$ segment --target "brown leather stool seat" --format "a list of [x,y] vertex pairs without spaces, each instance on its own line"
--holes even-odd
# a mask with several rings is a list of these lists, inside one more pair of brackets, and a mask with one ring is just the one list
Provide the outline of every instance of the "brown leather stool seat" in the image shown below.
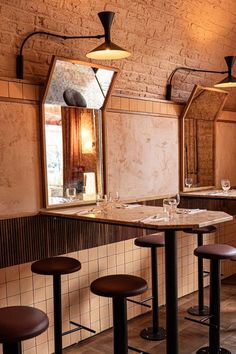
[[[198,305],[192,306],[186,310],[188,313],[194,316],[200,316],[209,315],[209,307],[204,305],[204,275],[208,275],[210,273],[208,272],[204,272],[203,267],[203,260],[200,258],[198,258]],[[196,234],[197,236],[197,246],[199,247],[203,245],[203,234],[209,234],[214,233],[218,230],[215,226],[209,225],[211,226],[207,226],[199,228],[195,228],[184,230],[185,233],[190,234]]]
[[211,245],[207,245],[201,246],[194,250],[194,254],[198,257],[213,260],[230,259],[236,256],[236,248],[226,244],[209,244]]
[[[37,261],[32,264],[31,267],[32,272],[43,275],[49,275],[53,276],[53,293],[54,315],[54,354],[62,354],[62,335],[63,337],[62,328],[62,322],[61,287],[61,275],[69,274],[81,270],[81,263],[76,259],[70,257],[60,256],[58,257],[53,257],[40,260]],[[73,322],[70,323],[78,327],[76,330],[86,329],[82,326]],[[75,330],[70,330],[63,334],[67,334]],[[93,332],[95,331],[89,330]]]
[[77,260],[73,258],[67,257],[50,257],[52,258],[48,258],[37,261],[32,264],[31,269],[34,273],[45,275],[60,275],[72,273],[80,270],[81,268],[81,263]]
[[[141,237],[136,238],[134,242],[136,246],[143,247],[151,248],[151,261],[152,283],[152,296],[146,299],[141,302],[137,302],[141,305],[150,307],[150,305],[146,305],[145,302],[152,299],[152,327],[148,327],[141,330],[140,335],[142,338],[154,341],[162,340],[166,338],[166,333],[164,328],[159,326],[159,320],[158,297],[158,285],[157,262],[157,248],[164,247],[165,245],[164,237],[159,233],[156,233]],[[132,300],[128,301],[136,302]]]
[[208,234],[213,233],[217,231],[217,228],[214,226],[211,225],[209,226],[199,228],[195,228],[189,229],[184,230],[185,233],[192,234]]
[[209,327],[209,347],[204,347],[198,350],[197,354],[213,353],[232,354],[229,350],[220,347],[220,292],[221,282],[220,277],[221,273],[220,270],[221,260],[227,259],[231,259],[236,256],[236,248],[229,245],[223,244],[211,244],[207,245],[201,246],[194,250],[194,253],[197,257],[211,260],[210,261],[210,304]]
[[131,275],[119,274],[121,275],[115,275],[105,276],[97,279],[91,283],[91,290],[94,294],[105,297],[124,297],[135,296],[144,293],[147,289],[147,284],[145,280],[139,277]]
[[129,349],[145,354],[148,354],[143,351],[139,351],[138,349],[128,346],[127,316],[127,308],[126,297],[131,296],[135,296],[144,293],[147,289],[147,282],[143,279],[139,277],[131,275],[121,274],[116,275],[110,275],[99,278],[93,281],[90,286],[91,291],[95,294],[100,296],[107,297],[112,297],[113,303],[113,322],[114,354],[127,354]]
[[148,248],[152,247],[156,248],[160,247],[164,247],[165,245],[164,237],[158,233],[157,234],[153,234],[137,238],[136,238],[134,242],[136,246],[143,247],[148,247]]
[[3,354],[14,354],[21,353],[21,341],[29,339],[37,336],[42,333],[47,329],[49,324],[48,317],[44,312],[38,309],[32,307],[26,306],[13,306],[9,307],[0,308],[0,343],[3,343]]

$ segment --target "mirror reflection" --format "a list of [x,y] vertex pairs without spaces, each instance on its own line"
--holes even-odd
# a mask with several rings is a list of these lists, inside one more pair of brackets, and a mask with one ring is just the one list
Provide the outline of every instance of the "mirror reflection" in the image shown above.
[[43,127],[45,158],[44,157],[45,179],[45,191],[46,207],[65,206],[65,204],[84,204],[96,201],[96,194],[103,192],[102,114],[103,109],[111,87],[114,77],[115,71],[108,68],[91,66],[87,63],[58,59],[55,58],[53,63],[51,72],[43,102]]
[[182,149],[181,160],[181,171],[182,173],[181,190],[186,191],[194,189],[200,189],[213,187],[215,183],[215,122],[224,105],[227,98],[228,92],[222,90],[197,86],[196,85],[185,108],[181,118],[181,145]]

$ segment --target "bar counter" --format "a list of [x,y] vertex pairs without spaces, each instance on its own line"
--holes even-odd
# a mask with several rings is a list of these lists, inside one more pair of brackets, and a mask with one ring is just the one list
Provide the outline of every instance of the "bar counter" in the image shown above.
[[213,189],[209,190],[196,191],[184,192],[181,193],[181,206],[185,208],[205,208],[209,210],[217,210],[224,211],[232,215],[236,215],[236,190],[234,189],[228,191],[228,193],[223,191],[219,189]]
[[100,213],[94,213],[92,208],[87,214],[81,215],[83,208],[76,208],[53,211],[42,211],[48,215],[69,218],[78,218],[85,221],[89,220],[93,223],[101,223],[139,228],[145,228],[149,230],[161,231],[165,231],[165,259],[166,281],[166,354],[179,354],[178,333],[178,308],[177,301],[178,297],[177,292],[178,287],[177,260],[177,243],[176,230],[191,229],[195,227],[202,227],[222,223],[233,220],[233,217],[224,212],[203,210],[195,214],[176,214],[173,219],[169,220],[169,218],[165,216],[161,207],[138,206],[130,209],[126,208],[122,209],[112,208]]

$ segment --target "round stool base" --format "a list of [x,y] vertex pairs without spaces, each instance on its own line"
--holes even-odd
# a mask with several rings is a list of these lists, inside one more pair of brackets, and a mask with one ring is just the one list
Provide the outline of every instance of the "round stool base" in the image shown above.
[[140,332],[140,336],[144,339],[150,340],[153,341],[158,341],[162,340],[166,338],[166,332],[164,328],[160,327],[159,327],[157,332],[154,333],[152,327],[149,327],[144,329]]
[[[196,353],[197,354],[209,354],[210,352],[210,351],[209,347],[202,347],[204,348],[200,348]],[[220,347],[218,354],[233,354],[230,351],[224,348],[222,348]]]
[[187,311],[190,315],[197,316],[204,316],[209,315],[209,308],[208,306],[204,306],[202,310],[200,312],[199,307],[198,305],[196,306],[190,307]]

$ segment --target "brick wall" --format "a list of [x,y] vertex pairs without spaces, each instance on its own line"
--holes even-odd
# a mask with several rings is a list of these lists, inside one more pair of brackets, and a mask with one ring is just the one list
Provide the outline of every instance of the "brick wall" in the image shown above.
[[[137,0],[132,1],[118,0],[105,1],[97,0],[1,0],[0,5],[0,76],[9,77],[15,77],[15,58],[22,40],[28,32],[39,30],[44,30],[67,35],[88,35],[102,33],[100,22],[97,16],[97,12],[105,10],[116,11],[116,16],[112,31],[113,40],[132,52],[132,57],[125,60],[105,63],[120,68],[121,72],[115,87],[116,92],[130,95],[163,98],[168,75],[175,67],[180,65],[217,70],[225,70],[224,55],[235,55],[236,33],[236,0],[161,0],[157,1]],[[50,61],[53,54],[85,60],[85,53],[90,50],[98,44],[97,40],[83,40],[65,41],[36,37],[29,41],[24,51],[25,59],[25,73],[26,78],[44,81],[47,74]],[[220,80],[223,76],[199,73],[189,74],[179,74],[175,81],[173,96],[176,100],[185,100],[188,96],[194,83],[209,85]],[[228,108],[236,110],[235,99],[231,98],[228,104]]]

